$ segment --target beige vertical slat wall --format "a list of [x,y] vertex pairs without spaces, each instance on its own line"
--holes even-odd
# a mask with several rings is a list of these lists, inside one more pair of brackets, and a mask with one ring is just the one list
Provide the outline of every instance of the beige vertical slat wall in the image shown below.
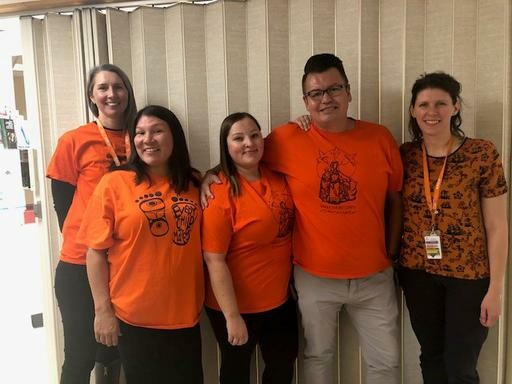
[[[86,121],[84,81],[89,67],[108,61],[122,67],[132,80],[139,108],[151,103],[168,105],[179,117],[186,132],[194,165],[203,171],[218,161],[218,134],[221,121],[228,113],[245,110],[255,114],[265,133],[277,124],[304,113],[300,82],[305,61],[312,53],[335,52],[343,59],[351,86],[352,100],[348,113],[355,117],[380,122],[389,128],[398,142],[407,140],[408,107],[412,82],[423,72],[441,70],[454,74],[463,84],[463,127],[467,135],[491,139],[501,151],[508,177],[510,176],[511,118],[511,5],[509,0],[264,0],[230,1],[225,0],[205,6],[181,4],[164,9],[141,7],[129,13],[114,8],[101,12],[94,9],[77,10],[71,15],[48,14],[43,20],[23,18],[22,28],[27,47],[24,55],[31,55],[35,92],[39,103],[38,122],[41,127],[42,161],[47,164],[60,134]],[[507,337],[507,326],[512,325],[511,298],[507,296],[504,320],[492,329],[481,355],[479,366],[482,384],[512,383],[512,337]],[[363,383],[362,360],[355,331],[343,311],[340,315],[338,383]],[[402,383],[421,384],[418,362],[419,348],[409,323],[407,310],[399,293],[402,310]],[[216,383],[219,360],[215,339],[207,322],[203,319],[203,349],[206,383]],[[58,252],[58,227],[48,202],[51,260],[49,268],[54,268]],[[252,383],[260,383],[263,364],[260,356],[254,358]],[[55,348],[62,350],[61,338]]]

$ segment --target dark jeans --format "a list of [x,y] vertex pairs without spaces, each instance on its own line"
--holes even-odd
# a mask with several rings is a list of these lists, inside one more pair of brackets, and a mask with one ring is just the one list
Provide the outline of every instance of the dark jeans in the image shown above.
[[479,320],[481,303],[488,289],[489,279],[469,280],[439,276],[427,273],[425,271],[400,268],[398,272],[399,280],[403,290],[410,315],[411,324],[421,347],[420,363],[425,384],[476,384],[480,382],[476,367],[479,354],[488,333],[488,329],[480,324]]
[[60,384],[89,384],[91,371],[96,361],[107,364],[119,358],[117,348],[107,347],[95,341],[94,332],[94,304],[87,276],[86,267],[82,265],[77,265],[60,261],[57,266],[55,277],[55,292],[62,318],[64,333],[64,360]]
[[168,330],[139,327],[133,326],[120,321],[120,327],[121,335],[119,339],[119,349],[126,378],[128,384],[145,384],[149,383],[162,384],[203,384],[201,337],[199,324],[191,328]]
[[221,354],[220,384],[250,384],[250,367],[251,357],[256,345],[259,344],[265,366],[262,380],[263,384],[282,384],[291,383],[294,372],[294,365],[298,348],[298,332],[296,302],[289,299],[286,303],[274,309],[265,312],[250,314],[242,314],[248,330],[249,338],[248,342],[241,346],[233,346],[227,342],[226,322],[223,313],[206,307],[206,311],[220,347]]

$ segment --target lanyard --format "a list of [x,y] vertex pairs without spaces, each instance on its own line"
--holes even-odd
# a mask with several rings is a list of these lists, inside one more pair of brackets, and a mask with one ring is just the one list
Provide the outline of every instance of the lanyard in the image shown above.
[[432,228],[436,227],[435,226],[435,217],[438,213],[438,204],[440,195],[440,191],[443,178],[446,167],[448,155],[450,154],[453,142],[453,138],[451,137],[447,145],[447,150],[443,165],[440,172],[435,186],[433,195],[432,196],[430,182],[428,164],[426,147],[423,141],[422,146],[423,168],[424,190],[425,196],[429,210],[430,210],[432,218]]
[[[100,134],[102,137],[106,145],[109,152],[113,159],[116,166],[120,166],[122,164],[121,163],[111,143],[110,139],[109,139],[104,127],[99,119],[96,120],[96,121]],[[126,133],[125,136],[125,144],[126,158],[128,158],[130,153],[130,146],[128,133]]]

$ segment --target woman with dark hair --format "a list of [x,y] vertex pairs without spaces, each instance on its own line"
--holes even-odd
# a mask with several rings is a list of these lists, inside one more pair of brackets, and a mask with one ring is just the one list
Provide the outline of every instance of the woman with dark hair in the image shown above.
[[423,75],[415,83],[412,89],[409,128],[413,140],[401,146],[404,174],[403,200],[404,204],[404,232],[398,272],[410,315],[411,324],[421,346],[420,360],[424,383],[433,384],[478,383],[477,360],[489,329],[500,317],[508,244],[506,208],[507,186],[499,154],[494,145],[487,140],[467,138],[461,129],[461,87],[458,81],[446,73],[437,72]]
[[130,130],[131,154],[127,164],[104,176],[93,194],[86,210],[78,238],[90,248],[87,255],[87,270],[95,306],[94,331],[97,341],[106,345],[119,345],[120,354],[128,383],[174,383],[191,384],[202,383],[201,342],[198,322],[204,299],[203,264],[200,239],[201,211],[198,192],[199,180],[191,166],[182,126],[174,114],[162,106],[148,106],[138,112]]
[[295,302],[289,298],[289,286],[291,275],[291,235],[294,218],[294,208],[289,191],[283,176],[271,171],[260,163],[263,153],[263,139],[260,127],[255,118],[247,113],[234,113],[225,118],[220,129],[220,177],[222,184],[210,186],[215,196],[203,213],[202,240],[204,256],[209,274],[205,299],[206,310],[221,350],[220,383],[225,384],[248,384],[250,380],[250,360],[255,347],[259,343],[265,365],[263,384],[291,383],[297,354],[297,322]]
[[47,175],[51,180],[53,200],[63,238],[62,248],[55,275],[55,291],[62,318],[64,333],[64,362],[62,367],[61,384],[88,384],[95,361],[99,362],[96,372],[96,383],[118,383],[120,366],[117,348],[107,348],[95,342],[93,331],[94,307],[86,272],[86,247],[75,240],[80,226],[83,212],[94,189],[103,175],[114,165],[119,165],[127,159],[127,138],[126,129],[136,112],[136,105],[132,87],[126,74],[119,68],[108,63],[94,68],[90,71],[87,86],[87,102],[97,120],[67,132],[59,139],[57,147],[48,166]]

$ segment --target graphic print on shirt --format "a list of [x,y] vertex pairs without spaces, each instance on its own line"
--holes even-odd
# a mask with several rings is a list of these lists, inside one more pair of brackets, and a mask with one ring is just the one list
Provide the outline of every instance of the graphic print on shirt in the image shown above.
[[290,193],[286,187],[280,192],[276,193],[272,193],[272,199],[270,205],[274,219],[278,222],[279,226],[277,237],[284,237],[291,233],[295,219],[294,210],[292,199]]
[[161,192],[154,192],[156,193],[145,194],[134,201],[139,204],[140,209],[146,217],[149,223],[149,227],[151,234],[157,237],[161,237],[168,233],[169,227],[165,214],[165,204]]
[[319,155],[317,159],[317,171],[320,178],[319,197],[321,201],[328,204],[335,205],[356,200],[357,196],[357,182],[352,178],[355,172],[357,167],[355,154],[350,154],[341,150],[337,147],[325,152],[319,151]]
[[[106,155],[106,159],[109,165],[110,166],[115,165],[115,162],[110,152],[107,152]],[[118,151],[117,153],[118,159],[119,160],[121,164],[123,164],[127,162],[127,158],[126,155],[122,154],[121,155]]]
[[186,245],[190,239],[190,234],[194,223],[197,217],[198,210],[199,208],[195,202],[186,198],[176,196],[171,197],[172,204],[171,207],[176,223],[173,235],[173,242],[178,245]]

